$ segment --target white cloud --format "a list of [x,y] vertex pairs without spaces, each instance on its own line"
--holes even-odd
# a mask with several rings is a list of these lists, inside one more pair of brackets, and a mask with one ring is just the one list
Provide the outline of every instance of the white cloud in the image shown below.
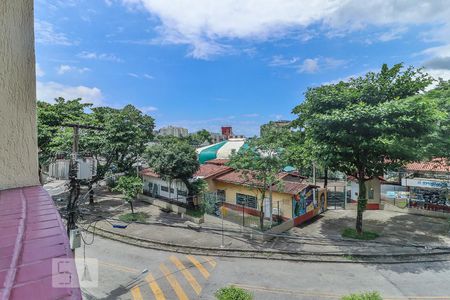
[[127,75],[131,77],[138,78],[139,78],[139,75],[138,75],[134,73],[128,73]]
[[153,80],[154,78],[153,76],[146,73],[141,75],[139,74],[134,73],[130,72],[131,73],[127,73],[128,76],[136,78],[144,78],[149,80]]
[[401,35],[407,31],[407,28],[405,27],[397,27],[399,28],[394,28],[390,30],[379,35],[378,40],[383,41],[381,42],[386,42],[394,40],[401,38]]
[[90,69],[86,67],[81,68],[75,67],[77,66],[64,65],[60,65],[57,69],[57,73],[61,75],[62,75],[69,72],[74,72],[82,74],[83,73],[90,71]]
[[[450,5],[444,0],[391,1],[379,0],[368,1],[352,0],[341,1],[331,0],[311,0],[307,1],[289,0],[244,0],[240,1],[232,0],[200,0],[196,1],[176,0],[169,1],[163,0],[121,0],[128,8],[145,10],[160,20],[160,25],[157,29],[159,36],[157,42],[161,43],[189,45],[190,49],[188,55],[196,58],[207,59],[212,56],[229,53],[232,49],[227,43],[234,39],[259,41],[282,38],[294,31],[298,34],[299,40],[303,32],[308,32],[309,26],[317,24],[329,36],[341,36],[350,31],[360,30],[370,26],[376,26],[387,32],[378,37],[383,41],[391,40],[399,37],[402,32],[395,28],[406,28],[410,25],[429,24],[439,28],[449,28]],[[450,40],[443,30],[438,36],[435,30],[430,30],[429,34],[435,38]]]
[[282,55],[274,55],[269,63],[269,66],[275,67],[282,66],[287,66],[295,64],[299,61],[299,57],[291,57],[289,58]]
[[40,63],[36,63],[35,69],[36,71],[36,77],[41,77],[45,75],[45,72],[41,68],[39,64]]
[[152,106],[145,106],[143,107],[139,107],[139,111],[140,110],[145,114],[149,114],[147,113],[153,112],[159,110],[156,107]]
[[446,57],[450,56],[450,44],[445,45],[429,48],[423,51],[422,54],[426,56],[431,56]]
[[64,33],[58,32],[55,31],[53,24],[49,23],[49,22],[36,19],[34,24],[35,28],[35,40],[37,43],[46,44],[61,45],[68,46],[73,45],[79,43],[76,41],[74,41],[68,38]]
[[123,62],[123,60],[115,55],[110,53],[100,53],[84,51],[80,53],[77,56],[84,59],[100,60],[104,61]]
[[301,73],[316,73],[319,69],[319,62],[318,58],[312,59],[308,58],[307,60],[306,58],[300,66],[298,71]]
[[51,81],[49,82],[45,82],[37,81],[37,99],[42,101],[53,102],[55,98],[62,97],[68,99],[82,98],[83,102],[87,102],[92,103],[96,106],[99,106],[103,104],[103,100],[104,98],[100,89],[96,87],[89,87],[81,85],[79,86],[71,86]]
[[425,69],[425,73],[426,72],[431,76],[437,80],[437,79],[441,78],[444,80],[450,80],[450,69]]
[[[450,44],[447,45],[429,48],[425,50],[421,53],[425,58],[423,65],[427,70],[428,73],[441,74],[446,78],[446,74],[450,71]],[[431,72],[432,69],[435,72]]]

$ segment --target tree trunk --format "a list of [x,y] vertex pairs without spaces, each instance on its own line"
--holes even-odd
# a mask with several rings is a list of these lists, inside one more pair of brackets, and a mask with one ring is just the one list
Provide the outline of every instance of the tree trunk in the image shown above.
[[89,204],[92,205],[94,204],[94,194],[92,181],[90,181],[88,186],[89,194]]
[[[260,227],[261,231],[263,231],[264,221],[264,202],[265,196],[265,192],[264,190],[261,194],[261,198],[260,211]],[[265,188],[265,185],[264,186]]]
[[361,171],[358,177],[359,190],[357,208],[356,229],[356,230],[358,234],[362,234],[362,231],[363,213],[366,208],[367,201],[366,196],[366,190],[364,174]]
[[260,208],[260,227],[261,231],[263,231],[264,221],[264,209],[263,211],[264,203],[264,198],[262,198]]
[[[272,185],[270,185],[269,190],[269,210],[270,226],[272,226],[273,214],[272,216],[273,212],[273,196]],[[278,213],[279,215],[279,212]]]
[[324,188],[327,188],[328,182],[328,169],[326,166],[324,169]]
[[133,204],[133,200],[130,200],[129,202],[131,207],[132,215],[134,215],[134,209]]

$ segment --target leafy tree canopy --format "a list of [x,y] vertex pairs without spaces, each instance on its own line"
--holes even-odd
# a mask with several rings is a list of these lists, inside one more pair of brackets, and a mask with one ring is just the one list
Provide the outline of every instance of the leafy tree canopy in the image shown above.
[[437,108],[436,117],[439,119],[434,130],[429,135],[424,138],[421,148],[424,150],[424,154],[427,158],[440,157],[445,157],[450,159],[450,81],[446,81],[440,80],[437,87],[417,97],[426,99],[434,102]]
[[208,143],[212,143],[212,137],[210,133],[210,132],[205,129],[203,129],[201,130],[189,135],[188,139],[189,139],[190,144],[196,147],[200,146],[201,145],[206,142]]
[[169,181],[176,179],[183,181],[186,185],[189,191],[189,195],[193,193],[194,189],[190,180],[199,168],[199,164],[195,150],[191,145],[184,140],[178,139],[164,139],[158,144],[153,145],[147,148],[145,156],[150,168],[155,172],[160,175],[162,179]]
[[286,152],[284,149],[291,143],[291,131],[286,127],[270,126],[266,128],[263,136],[253,138],[247,141],[247,147],[243,147],[236,153],[231,156],[228,165],[235,169],[240,171],[242,175],[249,185],[260,191],[261,198],[260,211],[261,209],[260,220],[260,226],[263,227],[263,203],[267,190],[275,184],[280,185],[278,174],[287,163]]
[[363,76],[351,79],[347,82],[343,82],[307,89],[304,101],[292,111],[299,116],[295,124],[305,133],[304,150],[311,159],[327,166],[333,170],[341,171],[348,175],[354,175],[358,178],[360,188],[358,206],[357,229],[360,233],[362,229],[362,214],[367,202],[364,181],[369,177],[383,174],[387,168],[400,165],[407,161],[416,160],[420,155],[421,139],[432,132],[436,119],[436,104],[425,97],[409,97],[424,91],[427,86],[432,82],[431,78],[420,69],[410,67],[405,69],[402,64],[397,64],[390,68],[384,64],[379,72],[370,72]]
[[112,190],[115,191],[122,193],[124,197],[124,200],[130,204],[133,215],[134,213],[133,204],[132,202],[142,190],[142,181],[139,177],[129,176],[121,176],[118,181],[116,186]]
[[72,128],[63,127],[64,124],[73,123],[103,127],[103,131],[80,129],[79,148],[80,153],[89,153],[98,159],[103,159],[99,166],[97,179],[102,179],[105,173],[113,167],[119,172],[133,172],[133,166],[145,151],[146,144],[153,139],[154,118],[144,114],[132,105],[128,105],[121,109],[116,109],[108,107],[94,107],[90,104],[81,103],[81,99],[67,100],[58,97],[54,104],[38,101],[38,141],[41,163],[48,163],[58,152],[67,153],[71,152],[73,132]]

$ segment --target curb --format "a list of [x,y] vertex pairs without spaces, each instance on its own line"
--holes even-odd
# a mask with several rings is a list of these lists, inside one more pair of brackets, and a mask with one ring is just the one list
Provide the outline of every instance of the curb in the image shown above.
[[[150,240],[114,232],[100,228],[87,229],[83,228],[86,231],[113,240],[144,248],[187,254],[241,258],[265,259],[304,262],[339,263],[379,264],[394,264],[424,262],[437,262],[450,261],[450,251],[445,251],[433,253],[418,253],[404,254],[400,253],[396,254],[381,255],[341,253],[294,252],[292,251],[270,250],[261,250],[209,247],[203,247],[187,245],[174,244],[158,241]],[[442,255],[443,259],[436,259]]]

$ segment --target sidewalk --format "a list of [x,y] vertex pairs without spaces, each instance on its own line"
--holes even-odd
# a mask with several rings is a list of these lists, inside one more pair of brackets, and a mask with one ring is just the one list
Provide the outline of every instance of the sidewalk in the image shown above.
[[[185,252],[199,251],[238,255],[264,256],[282,255],[291,257],[298,256],[304,257],[314,256],[322,261],[325,257],[343,260],[355,260],[359,258],[374,258],[392,259],[396,257],[419,257],[431,254],[450,254],[450,243],[443,239],[433,243],[420,243],[420,239],[408,242],[400,237],[397,239],[395,234],[384,234],[378,239],[374,241],[355,241],[342,238],[336,228],[340,227],[335,223],[344,223],[353,221],[347,211],[327,211],[324,217],[310,224],[294,228],[284,235],[277,236],[269,241],[264,241],[260,238],[261,234],[248,228],[242,230],[241,226],[224,220],[223,242],[225,247],[221,249],[222,243],[222,220],[217,217],[207,215],[204,222],[198,230],[191,229],[186,225],[186,220],[172,213],[164,213],[157,207],[141,202],[135,202],[135,212],[144,212],[150,215],[145,224],[139,223],[129,224],[126,229],[113,228],[112,224],[124,224],[118,220],[118,216],[129,211],[129,205],[123,205],[120,195],[106,193],[97,198],[98,203],[93,211],[93,216],[101,215],[108,218],[108,221],[100,221],[96,223],[96,233],[115,239],[149,248],[159,248],[172,251]],[[94,219],[88,218],[84,223],[85,228]]]

